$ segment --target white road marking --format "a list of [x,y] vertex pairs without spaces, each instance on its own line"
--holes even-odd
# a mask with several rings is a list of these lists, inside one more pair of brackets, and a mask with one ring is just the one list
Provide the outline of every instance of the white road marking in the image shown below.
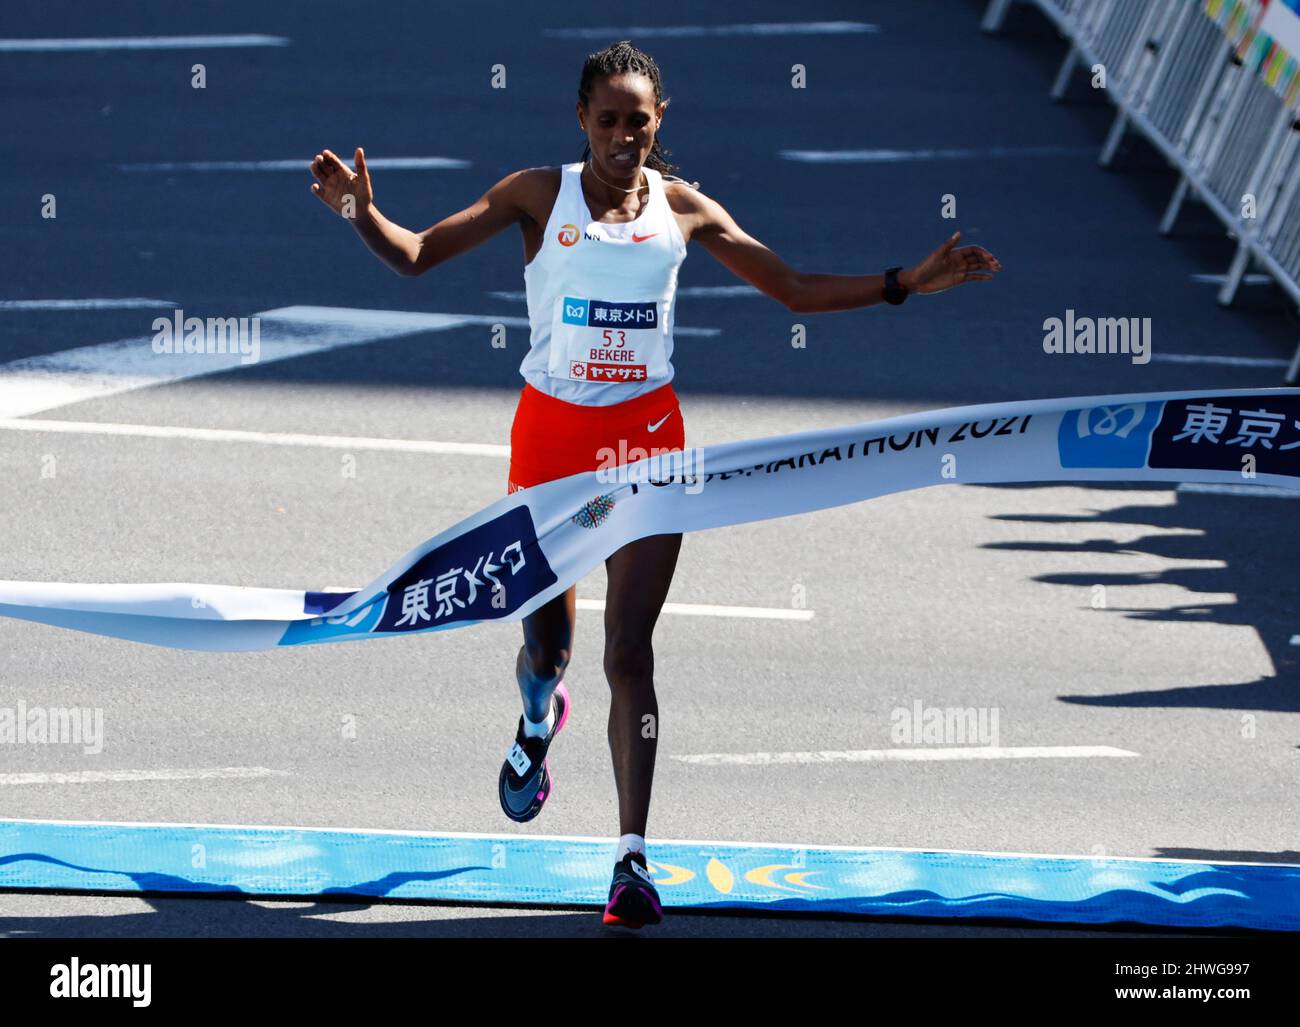
[[1119,757],[1137,757],[1138,753],[1106,746],[1011,747],[966,746],[945,748],[903,748],[880,750],[851,750],[843,751],[722,753],[673,756],[676,761],[702,765],[753,765],[808,764],[839,762],[990,760],[999,759]]
[[778,153],[784,159],[809,163],[884,163],[916,161],[976,159],[1012,157],[1056,157],[1092,154],[1095,149],[1054,145],[1042,146],[925,149],[913,150],[877,149],[849,150],[783,150]]
[[[1205,274],[1197,273],[1190,276],[1191,280],[1198,283],[1223,285],[1228,277],[1223,274]],[[1241,284],[1246,285],[1265,285],[1272,282],[1272,278],[1264,274],[1247,274],[1243,276]]]
[[[698,298],[727,298],[740,296],[751,297],[764,297],[764,293],[750,285],[735,285],[737,286],[683,287],[676,290],[677,297]],[[499,290],[486,293],[493,298],[521,302],[526,301],[526,292],[521,290]],[[675,329],[676,332],[689,333],[690,329]],[[718,334],[715,330],[709,334]]]
[[80,310],[97,309],[174,308],[178,305],[173,300],[142,298],[89,298],[85,299],[11,300],[0,300],[0,310]]
[[361,330],[380,328],[388,330],[399,329],[410,332],[436,330],[461,324],[494,324],[499,322],[511,326],[528,327],[527,318],[499,317],[495,315],[460,314],[361,308],[344,308],[298,305],[262,312],[255,316],[300,324],[310,329],[322,326],[346,326]]
[[68,51],[164,49],[212,48],[287,46],[291,41],[284,37],[253,34],[239,35],[111,37],[0,39],[0,52],[41,52]]
[[[125,172],[226,171],[293,171],[309,174],[312,154],[301,158],[282,160],[242,161],[212,161],[137,163],[119,164],[118,169]],[[450,169],[460,169],[472,167],[472,162],[460,159],[433,157],[411,157],[389,158],[376,157],[367,159],[367,166],[381,170]]]
[[[120,394],[128,391],[251,366],[241,353],[155,353],[152,346],[153,336],[147,335],[14,360],[0,366],[0,420],[24,417],[85,400]],[[529,319],[515,316],[419,312],[310,306],[295,306],[264,311],[249,316],[260,319],[260,364],[313,354],[336,348],[385,341],[420,332],[444,330],[475,324],[529,329]],[[719,335],[720,328],[675,328],[676,335]]]
[[1264,485],[1242,485],[1222,483],[1198,483],[1188,482],[1178,484],[1176,491],[1188,493],[1218,494],[1269,498],[1300,499],[1300,491],[1281,487]]
[[[790,609],[679,603],[668,602],[663,605],[661,613],[668,615],[719,617],[731,617],[749,619],[808,621],[814,619],[815,611]],[[577,598],[576,608],[582,610],[603,611],[606,606],[606,600]],[[352,593],[360,591],[360,587],[328,586],[320,591]]]
[[670,38],[749,35],[760,36],[820,34],[858,34],[879,32],[879,26],[871,23],[844,21],[769,23],[756,23],[709,25],[607,27],[595,28],[565,28],[544,30],[544,35],[559,38],[602,39],[634,37],[639,38]]
[[259,767],[231,767],[221,768],[181,770],[137,770],[25,773],[0,774],[0,785],[59,784],[70,784],[114,782],[202,780],[215,779],[245,779],[275,776],[289,776],[288,772]]
[[1284,359],[1188,354],[1171,354],[1151,352],[1151,360],[1158,362],[1205,364],[1248,367],[1288,367],[1288,361]]
[[744,296],[762,296],[766,295],[760,290],[748,284],[744,285],[703,286],[679,288],[676,295],[694,298],[706,298]]
[[302,434],[100,422],[81,422],[23,418],[0,418],[0,429],[36,432],[124,436],[221,442],[232,442],[364,451],[387,451],[509,458],[510,447],[506,445]]
[[[814,618],[814,611],[792,609],[677,603],[667,602],[662,607],[662,613],[673,615],[804,621],[808,621]],[[579,598],[576,603],[578,609],[595,610],[604,610],[606,605],[605,600],[587,599]]]
[[[20,359],[0,366],[0,418],[13,418],[42,412],[73,403],[248,366],[241,353],[155,353],[151,334]],[[312,354],[340,347],[384,341],[419,332],[443,330],[474,324],[500,324],[527,329],[529,320],[518,317],[298,306],[270,310],[251,315],[260,318],[260,364]]]

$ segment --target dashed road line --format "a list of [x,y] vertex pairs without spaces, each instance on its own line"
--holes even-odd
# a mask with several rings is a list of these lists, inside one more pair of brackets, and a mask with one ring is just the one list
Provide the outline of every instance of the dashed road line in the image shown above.
[[674,760],[685,763],[716,766],[731,765],[750,765],[754,766],[850,762],[903,761],[944,761],[1043,758],[1093,758],[1138,757],[1138,753],[1107,746],[1003,747],[983,746],[940,748],[899,748],[895,749],[793,752],[718,753],[672,756]]
[[56,52],[120,50],[232,48],[289,46],[291,41],[284,37],[256,34],[214,35],[58,38],[0,39],[0,52]]
[[0,774],[0,785],[83,784],[87,783],[232,779],[251,779],[278,776],[289,776],[288,772],[259,767],[228,767],[228,768],[55,772]]

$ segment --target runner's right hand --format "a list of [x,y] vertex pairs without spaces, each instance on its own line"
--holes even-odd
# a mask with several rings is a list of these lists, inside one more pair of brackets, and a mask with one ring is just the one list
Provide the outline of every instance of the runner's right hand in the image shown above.
[[366,166],[363,148],[357,147],[355,154],[355,172],[346,165],[331,151],[327,149],[316,155],[310,166],[312,173],[317,181],[311,185],[312,192],[336,213],[343,215],[346,197],[352,196],[352,217],[359,217],[367,211],[373,199],[370,177]]

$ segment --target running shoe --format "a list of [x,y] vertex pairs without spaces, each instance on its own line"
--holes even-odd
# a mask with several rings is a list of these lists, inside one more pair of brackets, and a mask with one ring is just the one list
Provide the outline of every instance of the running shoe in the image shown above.
[[552,699],[555,721],[550,732],[545,737],[531,737],[524,734],[524,719],[521,714],[514,743],[506,757],[499,776],[499,797],[502,809],[509,818],[517,822],[527,822],[537,816],[553,789],[553,779],[546,760],[547,749],[567,721],[570,705],[569,695],[562,682],[554,690]]
[[603,915],[603,924],[638,929],[648,924],[659,924],[663,919],[663,910],[656,890],[651,879],[644,854],[638,851],[632,851],[627,854],[615,865],[609,900]]

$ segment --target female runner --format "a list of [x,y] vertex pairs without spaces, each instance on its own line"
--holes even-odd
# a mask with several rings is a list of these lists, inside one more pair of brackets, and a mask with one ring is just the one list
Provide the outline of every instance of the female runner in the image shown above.
[[[327,149],[312,160],[313,192],[336,213],[351,214],[354,227],[373,254],[400,275],[419,275],[517,224],[522,234],[531,341],[520,370],[525,380],[512,428],[508,492],[609,465],[609,454],[685,448],[684,423],[671,379],[677,272],[692,238],[743,280],[799,314],[845,310],[941,291],[962,282],[989,279],[1002,265],[980,246],[956,248],[958,232],[917,266],[869,276],[801,273],[740,228],[724,208],[693,185],[673,176],[658,136],[667,106],[656,62],[625,40],[587,58],[579,78],[577,120],[588,141],[580,163],[510,173],[470,206],[417,234],[389,221],[377,210],[362,148],[355,150],[353,170]],[[663,912],[646,862],[645,837],[658,735],[652,634],[676,566],[682,535],[662,534],[630,542],[607,559],[604,670],[612,692],[608,731],[618,798],[620,835],[604,923],[632,927],[661,922]],[[535,818],[553,789],[546,753],[570,713],[570,696],[561,682],[573,649],[576,585],[523,619],[523,642],[515,664],[524,710],[499,777],[499,797],[506,816],[520,822]]]

